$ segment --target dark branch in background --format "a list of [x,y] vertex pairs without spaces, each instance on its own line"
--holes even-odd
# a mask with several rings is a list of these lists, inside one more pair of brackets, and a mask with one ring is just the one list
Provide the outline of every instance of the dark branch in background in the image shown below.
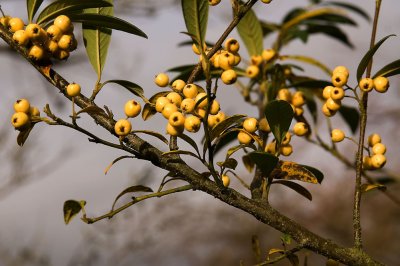
[[[179,176],[184,177],[194,190],[200,190],[228,204],[244,211],[250,214],[260,221],[274,228],[279,231],[289,235],[301,246],[322,255],[348,265],[383,265],[373,259],[369,255],[358,249],[342,247],[331,241],[315,234],[278,212],[269,205],[255,200],[250,199],[230,188],[222,188],[212,181],[204,177],[185,163],[179,156],[169,154],[165,155],[159,150],[146,141],[131,133],[122,140],[125,145],[138,153],[137,158],[149,161],[158,167],[169,171]],[[28,61],[53,85],[70,100],[72,99],[66,95],[65,88],[68,82],[53,69],[41,67],[27,57],[26,53],[26,49],[20,47],[13,42],[11,34],[0,24],[0,37],[6,41],[10,46],[24,57]],[[96,123],[104,128],[115,136],[114,129],[115,120],[103,113],[89,113]],[[87,97],[81,95],[74,98],[75,103],[82,109],[91,106],[96,106],[96,104],[91,102]],[[236,16],[234,20],[240,20]],[[256,1],[251,2],[253,5]]]

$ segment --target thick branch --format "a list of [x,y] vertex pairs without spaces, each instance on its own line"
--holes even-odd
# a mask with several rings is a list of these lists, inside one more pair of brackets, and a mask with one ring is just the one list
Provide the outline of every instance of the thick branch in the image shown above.
[[[149,143],[131,133],[122,140],[127,146],[139,153],[138,157],[151,162],[156,166],[169,171],[185,178],[186,181],[191,184],[193,189],[202,191],[230,205],[250,214],[260,221],[284,233],[288,234],[303,247],[327,257],[338,261],[348,265],[383,265],[374,260],[368,255],[362,251],[351,248],[345,248],[334,243],[317,235],[278,212],[268,205],[248,198],[234,190],[229,188],[223,188],[219,186],[214,182],[204,177],[185,163],[179,156],[173,155],[163,155],[163,152],[157,149]],[[26,50],[18,46],[12,41],[12,37],[8,31],[0,25],[0,37],[19,53],[37,69],[46,79],[63,93],[70,100],[72,99],[65,94],[65,88],[68,83],[65,79],[52,69],[40,67],[29,59],[26,54]],[[109,117],[105,114],[93,113],[89,114],[96,123],[104,128],[114,135],[114,128],[115,120]],[[95,104],[90,101],[87,97],[81,95],[74,98],[75,102],[81,109]]]

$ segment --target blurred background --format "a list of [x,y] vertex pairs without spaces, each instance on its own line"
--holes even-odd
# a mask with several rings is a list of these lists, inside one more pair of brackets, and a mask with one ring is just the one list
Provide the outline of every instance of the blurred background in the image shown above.
[[[109,211],[116,196],[128,186],[141,184],[157,189],[160,180],[166,173],[143,161],[121,160],[104,176],[104,169],[123,152],[88,142],[87,137],[67,128],[37,125],[24,146],[20,148],[16,142],[17,132],[13,130],[9,120],[13,112],[12,104],[16,99],[26,98],[41,109],[48,102],[56,114],[65,118],[71,113],[71,105],[52,87],[20,56],[0,41],[0,75],[2,94],[0,100],[0,265],[240,265],[253,265],[257,261],[251,244],[258,241],[264,260],[270,248],[281,248],[280,233],[260,223],[254,218],[199,191],[181,193],[140,203],[111,219],[88,225],[75,218],[67,227],[63,221],[62,207],[65,200],[72,199],[87,201],[86,210],[89,217],[99,216]],[[115,2],[115,15],[133,23],[149,36],[148,40],[114,31],[102,80],[123,79],[133,81],[143,87],[148,98],[159,90],[153,83],[154,75],[175,66],[197,63],[197,58],[188,46],[177,46],[188,38],[181,33],[185,28],[179,1],[133,0],[120,0]],[[346,246],[352,245],[352,202],[354,173],[321,149],[297,138],[293,143],[295,152],[287,159],[316,167],[326,174],[322,185],[305,185],[313,195],[312,203],[287,188],[275,187],[272,193],[272,205],[291,218],[315,232]],[[363,236],[366,251],[386,265],[400,265],[400,206],[378,190],[364,195],[362,205]],[[346,65],[350,70],[350,84],[355,84],[355,74],[358,63],[369,47],[371,24],[361,17],[352,14],[352,18],[358,23],[358,27],[343,27],[355,48],[351,49],[338,42],[319,35],[310,38],[306,45],[298,40],[285,48],[282,53],[313,56],[332,68],[338,65]],[[399,96],[399,77],[390,77],[391,87],[385,95],[374,93],[370,96],[368,134],[375,132],[380,134],[388,148],[386,170],[393,176],[398,176],[400,150],[397,146],[400,135],[398,128],[400,115]],[[97,77],[86,57],[80,32],[76,30],[78,48],[66,62],[57,64],[53,67],[69,81],[80,83],[84,94],[90,95]],[[230,1],[223,0],[220,5],[210,8],[207,40],[214,43],[231,20]],[[376,39],[392,34],[400,35],[398,10],[400,3],[396,0],[384,0]],[[259,18],[278,23],[291,8],[309,5],[308,1],[276,0],[270,5],[256,4],[255,9]],[[229,115],[241,113],[255,115],[257,110],[242,103],[240,92],[233,86],[221,87],[219,94],[222,109]],[[133,96],[123,89],[109,85],[96,98],[98,106],[108,105],[118,119],[123,117],[123,104]],[[400,57],[400,39],[394,36],[385,43],[374,58],[375,70]],[[1,0],[0,4],[5,14],[26,19],[26,1]],[[133,120],[133,129],[150,129],[164,132],[164,120],[157,116],[145,123],[140,117]],[[108,134],[83,116],[79,123],[102,137],[112,139]],[[303,250],[299,254],[302,263],[306,257],[310,265],[322,265],[325,259]],[[338,145],[340,151],[345,151],[349,159],[353,158],[357,148],[348,140]],[[359,5],[372,16],[375,0],[354,0],[349,2]],[[304,65],[307,75],[323,79],[329,79],[320,70]],[[399,177],[396,181],[388,186],[388,191],[399,200]],[[339,116],[332,119],[334,126],[341,128],[348,134],[352,133]],[[239,168],[237,173],[250,183],[250,176],[245,169]],[[238,180],[232,178],[232,188],[245,192]],[[168,148],[155,139],[144,137],[162,149]],[[264,39],[265,48],[272,46],[273,38]],[[320,131],[325,133],[325,140],[330,138],[322,122]],[[130,201],[128,195],[121,198],[118,205]],[[198,164],[190,158],[184,158],[189,164]],[[247,58],[246,51],[242,47],[241,56]],[[288,261],[281,261],[279,265],[289,265]],[[230,36],[238,37],[236,30]]]

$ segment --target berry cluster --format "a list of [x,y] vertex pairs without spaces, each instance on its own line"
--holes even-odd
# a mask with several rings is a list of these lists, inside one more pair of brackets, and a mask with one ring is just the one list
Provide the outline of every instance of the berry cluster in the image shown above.
[[68,58],[71,51],[75,50],[77,47],[77,41],[73,33],[73,25],[68,17],[64,15],[60,15],[54,20],[53,24],[46,29],[43,29],[40,25],[32,23],[26,26],[21,18],[5,16],[0,19],[0,23],[10,31],[13,35],[13,40],[19,45],[28,49],[28,56],[35,61],[42,61],[51,57],[60,60],[64,60]]
[[361,79],[359,83],[359,87],[362,91],[366,92],[370,92],[373,89],[380,93],[384,93],[388,90],[389,86],[389,80],[385,77],[380,76],[373,79],[369,78],[365,78]]
[[40,112],[38,108],[36,107],[31,106],[28,100],[24,99],[19,99],[13,105],[15,113],[12,115],[11,122],[15,129],[21,131],[25,130],[25,129],[29,128],[30,124],[31,124],[32,118],[40,116]]
[[[291,138],[292,136],[290,132],[287,132],[283,140],[282,140],[280,148],[279,153],[284,156],[290,156],[293,152],[293,148],[291,144],[290,145]],[[276,154],[277,150],[277,144],[275,140],[273,140],[273,141],[267,144],[264,151],[272,154]]]
[[295,91],[297,92],[293,93],[287,88],[283,88],[278,91],[277,95],[277,99],[286,101],[291,104],[291,105],[296,116],[301,116],[304,112],[303,106],[304,106],[306,102],[304,96],[303,92],[299,91]]
[[260,71],[260,66],[263,62],[263,60],[266,64],[276,57],[276,53],[275,50],[271,49],[264,49],[261,55],[253,55],[251,58],[250,64],[246,69],[246,75],[250,78],[255,78],[259,75]]
[[141,104],[135,100],[131,99],[126,102],[124,106],[124,112],[127,118],[118,120],[115,125],[114,128],[115,133],[119,136],[125,136],[131,132],[132,128],[131,122],[127,119],[136,117],[140,114],[141,110]]
[[345,92],[343,88],[347,83],[349,76],[349,72],[347,68],[343,66],[337,66],[333,71],[332,78],[332,82],[333,86],[326,86],[323,90],[323,98],[326,100],[322,107],[322,111],[325,116],[329,117],[334,116],[341,106],[341,100],[345,97]]
[[385,164],[386,162],[386,158],[384,154],[386,153],[386,147],[382,142],[381,144],[381,139],[380,135],[375,133],[376,134],[371,134],[368,138],[368,146],[371,147],[372,152],[372,156],[365,156],[363,159],[363,165],[365,170],[374,170],[382,168]]

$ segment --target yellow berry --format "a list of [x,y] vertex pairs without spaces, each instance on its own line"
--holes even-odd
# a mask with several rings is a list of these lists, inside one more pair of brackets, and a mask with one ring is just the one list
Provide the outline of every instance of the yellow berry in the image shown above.
[[364,156],[363,159],[363,166],[364,170],[371,170],[373,168],[371,160],[371,157],[367,156]]
[[28,54],[28,55],[31,60],[38,61],[43,60],[45,56],[45,52],[43,48],[42,47],[37,45],[34,45],[29,49]]
[[296,116],[300,116],[304,113],[304,109],[301,107],[296,107],[294,111],[295,115]]
[[68,35],[64,34],[64,36],[63,34],[58,42],[58,45],[60,49],[65,50],[70,50],[70,48],[72,45],[73,41],[73,37],[70,35]]
[[14,17],[10,19],[8,23],[9,30],[13,33],[19,30],[23,30],[24,28],[24,23],[22,19],[15,17]]
[[339,110],[341,106],[341,101],[339,100],[335,100],[331,98],[328,98],[326,102],[326,106],[329,110],[334,111],[334,112]]
[[240,48],[239,42],[235,39],[234,38],[230,38],[225,41],[225,49],[229,52],[233,53],[237,53]]
[[13,38],[14,42],[18,44],[18,45],[23,47],[27,46],[28,42],[29,42],[29,38],[25,30],[18,30],[13,34]]
[[291,97],[291,92],[286,88],[284,88],[279,90],[277,95],[277,99],[287,101],[289,101],[287,102],[291,101],[292,95]]
[[267,122],[266,118],[262,118],[259,122],[259,130],[267,133],[271,131],[268,121]]
[[170,124],[175,127],[183,127],[183,126],[185,122],[185,117],[181,112],[177,111],[173,113],[169,116],[169,124]]
[[60,49],[57,49],[57,50],[54,55],[55,58],[59,60],[64,60],[68,59],[70,54],[69,51],[64,50]]
[[386,152],[386,146],[384,144],[380,143],[375,143],[377,144],[374,144],[372,148],[372,152],[375,154],[385,154]]
[[199,117],[203,119],[204,118],[206,113],[205,109],[201,108],[196,108],[195,110],[195,114]]
[[33,106],[31,106],[29,111],[29,115],[32,117],[38,117],[40,116],[40,112],[38,108]]
[[294,125],[293,130],[294,134],[298,136],[303,136],[307,134],[309,129],[307,125],[303,122],[298,122]]
[[181,108],[183,112],[188,113],[192,113],[194,111],[195,105],[195,100],[191,98],[188,98],[184,99],[181,103],[180,108]]
[[385,165],[386,161],[386,157],[382,154],[376,154],[371,157],[371,164],[374,169],[379,169],[383,167]]
[[10,16],[4,16],[0,18],[0,24],[7,28],[9,27],[9,22],[11,18]]
[[30,104],[28,100],[24,99],[18,99],[13,105],[15,112],[22,112],[28,114],[30,110]]
[[267,4],[271,3],[273,1],[271,0],[261,0],[262,3]]
[[221,178],[224,186],[227,187],[230,185],[230,180],[229,176],[225,175],[224,176],[223,174]]
[[323,95],[322,95],[324,99],[329,99],[331,96],[331,91],[336,87],[330,86],[326,86],[323,90]]
[[263,50],[263,51],[261,55],[264,61],[268,62],[275,57],[276,53],[275,50],[271,49],[267,49]]
[[290,143],[291,139],[291,135],[290,132],[287,132],[284,137],[284,138],[281,143],[282,145],[286,145]]
[[221,77],[222,82],[227,85],[230,85],[236,82],[237,78],[237,76],[236,71],[232,69],[229,69],[222,72]]
[[238,65],[241,61],[241,56],[237,53],[232,54],[234,55],[234,65],[233,63],[234,66]]
[[52,54],[56,54],[59,48],[58,45],[58,43],[50,39],[48,39],[45,43],[44,47],[46,50],[47,51]]
[[235,57],[232,53],[225,51],[219,55],[218,60],[219,67],[225,70],[228,70],[232,68],[232,67],[235,63]]
[[347,78],[349,77],[349,73],[348,69],[344,66],[338,66],[333,70],[333,74],[338,73],[343,73]]
[[67,86],[66,91],[67,95],[71,97],[74,97],[79,95],[81,91],[81,88],[79,84],[75,83],[71,83]]
[[305,103],[305,101],[303,93],[300,91],[296,91],[293,96],[292,99],[291,103],[296,107],[300,107],[304,105]]
[[54,20],[53,24],[56,26],[64,33],[70,32],[73,26],[70,19],[66,16],[64,15],[60,15]]
[[117,121],[114,127],[114,129],[115,133],[119,136],[125,136],[129,134],[131,132],[132,128],[130,121],[129,121],[125,119],[121,119]]
[[198,117],[194,116],[189,116],[185,118],[184,126],[187,131],[195,133],[196,132],[200,129],[201,123],[200,119]]
[[58,42],[63,35],[63,33],[59,27],[55,25],[52,25],[47,28],[46,32],[49,38],[54,41]]
[[368,138],[368,144],[371,148],[372,147],[376,144],[379,143],[381,143],[381,136],[378,134],[375,133],[371,134]]
[[265,152],[267,152],[271,154],[275,154],[276,152],[276,142],[275,141],[268,143],[265,147]]
[[334,100],[339,101],[343,99],[345,95],[344,89],[341,87],[335,87],[331,90],[330,97]]
[[245,119],[243,123],[243,127],[247,132],[252,133],[256,132],[258,128],[258,123],[257,119],[251,117],[246,119]]
[[249,66],[248,66],[246,70],[246,74],[249,78],[253,78],[257,77],[260,71],[259,72],[259,67],[255,65],[251,65]]
[[36,41],[42,42],[45,40],[46,34],[47,33],[43,32],[41,27],[37,24],[28,24],[25,30],[28,36],[33,42],[38,42]]
[[172,125],[169,123],[168,122],[166,128],[167,134],[168,134],[172,136],[178,136],[182,134],[184,129],[182,126],[176,127]]
[[280,149],[280,153],[284,156],[290,156],[293,152],[293,147],[289,144],[285,144],[281,146]]
[[237,138],[240,144],[244,144],[246,145],[250,144],[253,140],[253,138],[246,132],[242,131],[241,130],[238,134]]
[[334,111],[328,108],[326,103],[324,103],[322,107],[322,111],[325,116],[330,117],[334,116],[336,113],[336,111]]
[[175,112],[179,110],[178,109],[176,105],[172,103],[167,103],[162,110],[162,112],[161,112],[163,116],[167,119],[169,119],[170,115]]
[[206,107],[208,103],[207,94],[202,92],[203,93],[199,93],[195,98],[195,101],[198,108],[202,108]]
[[378,77],[373,80],[375,90],[380,93],[383,93],[387,91],[389,87],[389,80],[385,77]]
[[30,121],[29,116],[24,112],[17,112],[12,115],[11,122],[14,127],[14,128],[18,130],[23,129],[28,125],[29,125]]
[[255,55],[251,56],[251,63],[252,65],[256,65],[256,66],[260,65],[263,60],[263,57],[260,55]]
[[364,78],[360,80],[359,85],[360,89],[365,92],[369,92],[370,91],[374,88],[374,84],[373,79],[369,78]]
[[197,96],[198,92],[198,90],[197,85],[193,84],[186,84],[183,90],[183,93],[186,98],[195,98]]
[[348,78],[345,74],[346,73],[341,72],[337,72],[332,75],[332,82],[335,87],[344,87],[342,86],[346,85]]
[[182,98],[180,94],[176,92],[171,92],[167,94],[166,98],[169,99],[170,102],[174,104],[178,107],[180,107],[182,100]]
[[333,129],[331,133],[331,140],[334,142],[340,142],[344,140],[345,136],[344,132],[342,130],[338,129]]
[[155,108],[157,112],[162,112],[163,109],[166,104],[171,103],[171,101],[167,98],[162,96],[162,97],[157,98]]
[[185,87],[186,84],[185,81],[181,80],[182,79],[179,79],[175,80],[172,84],[173,91],[174,90],[180,92],[182,92],[184,87]]
[[210,108],[210,114],[212,115],[216,115],[220,110],[220,105],[218,101],[217,100],[213,100],[213,101]]
[[154,81],[157,86],[161,87],[165,87],[167,86],[169,82],[169,78],[167,74],[163,73],[158,73],[160,74],[156,75]]
[[140,103],[134,100],[128,100],[124,106],[124,111],[126,115],[126,116],[131,118],[135,117],[139,115],[141,111],[141,107]]
[[209,115],[207,120],[208,126],[208,127],[213,128],[217,123],[217,119],[216,115]]

